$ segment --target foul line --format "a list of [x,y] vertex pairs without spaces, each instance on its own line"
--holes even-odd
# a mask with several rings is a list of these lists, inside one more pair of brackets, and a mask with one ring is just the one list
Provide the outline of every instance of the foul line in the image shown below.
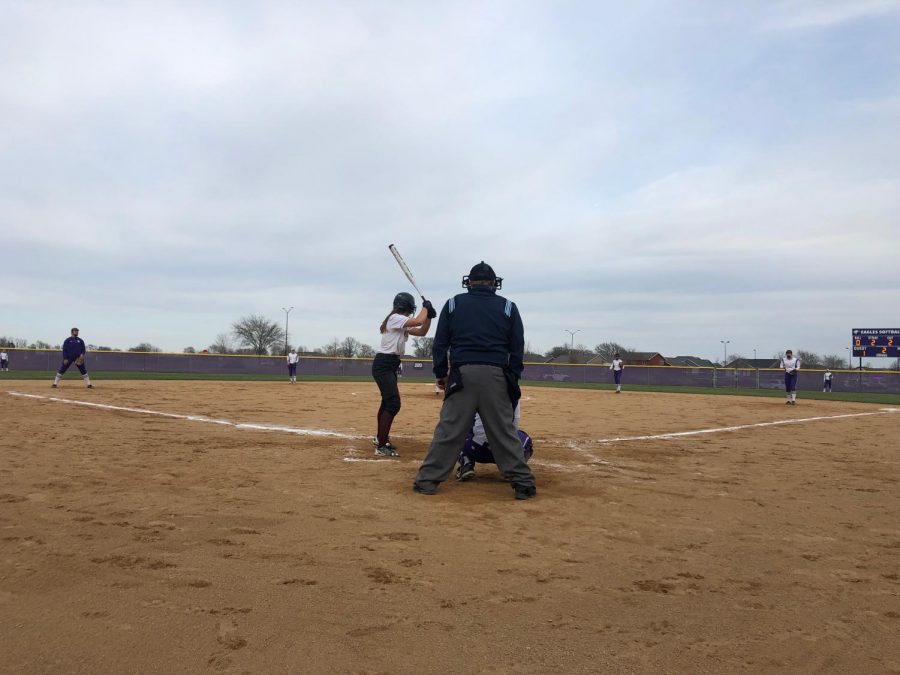
[[238,423],[227,420],[211,418],[200,415],[187,415],[135,408],[66,399],[62,398],[9,391],[8,394],[15,396],[83,406],[125,412],[152,415],[170,418],[221,425],[246,430],[273,431],[307,436],[330,437],[354,439],[365,437],[336,432],[312,429],[305,429],[286,426]]
[[816,421],[878,415],[895,412],[900,412],[900,410],[891,408],[884,408],[874,412],[870,412],[823,416],[766,422],[681,432],[674,432],[662,434],[611,438],[594,440],[593,443],[602,444],[630,441],[671,439],[696,435],[735,431],[745,429]]

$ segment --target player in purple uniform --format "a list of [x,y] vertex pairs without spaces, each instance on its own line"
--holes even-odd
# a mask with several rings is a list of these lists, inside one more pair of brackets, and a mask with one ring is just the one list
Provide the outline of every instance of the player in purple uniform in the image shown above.
[[84,363],[86,349],[85,344],[82,339],[78,337],[79,333],[79,328],[72,328],[70,337],[65,340],[63,344],[63,360],[52,385],[53,389],[57,387],[64,373],[66,372],[70,365],[75,364],[82,376],[87,388],[93,388]]
[[784,378],[786,394],[787,398],[786,405],[796,405],[796,393],[800,364],[799,358],[794,358],[791,349],[785,351],[785,355],[781,360],[781,366],[784,370],[785,374]]
[[615,390],[616,393],[621,393],[621,380],[624,369],[624,361],[620,358],[620,354],[616,353],[610,365],[610,370],[613,370],[616,389]]
[[[476,413],[473,428],[469,433],[464,445],[459,454],[458,460],[459,464],[456,475],[457,481],[468,481],[475,477],[475,463],[496,464],[480,416]],[[518,429],[519,408],[517,403],[515,418],[518,436],[522,446],[525,462],[527,463],[533,454],[533,442],[531,438],[525,431]]]

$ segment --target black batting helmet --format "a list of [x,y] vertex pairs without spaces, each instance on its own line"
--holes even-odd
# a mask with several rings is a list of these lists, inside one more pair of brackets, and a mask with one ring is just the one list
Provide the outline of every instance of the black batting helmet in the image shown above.
[[395,297],[393,301],[393,309],[402,313],[411,312],[409,313],[415,312],[416,306],[414,297],[410,293],[404,292],[400,292]]
[[495,290],[499,290],[502,286],[502,277],[497,277],[492,267],[483,261],[482,261],[471,268],[469,275],[463,276],[462,284],[464,288],[469,288],[470,282],[479,281],[484,281],[491,282]]

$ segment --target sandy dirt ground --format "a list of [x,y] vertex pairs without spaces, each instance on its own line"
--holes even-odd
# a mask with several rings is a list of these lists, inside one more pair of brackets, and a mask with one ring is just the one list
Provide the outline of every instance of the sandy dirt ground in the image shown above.
[[[0,659],[3,672],[79,673],[226,672],[279,673],[557,673],[900,672],[900,415],[868,404],[802,401],[790,408],[781,399],[525,388],[522,427],[534,436],[538,498],[519,502],[494,467],[481,466],[473,483],[444,482],[436,496],[413,494],[410,484],[430,439],[440,405],[430,385],[402,383],[403,408],[393,428],[400,459],[374,459],[370,442],[379,398],[373,383],[98,382],[92,391],[71,377],[56,391],[46,382],[2,382],[0,461]],[[50,396],[144,411],[83,406],[51,400]],[[664,438],[633,438],[702,430],[716,431]],[[288,427],[273,431],[235,424]]]

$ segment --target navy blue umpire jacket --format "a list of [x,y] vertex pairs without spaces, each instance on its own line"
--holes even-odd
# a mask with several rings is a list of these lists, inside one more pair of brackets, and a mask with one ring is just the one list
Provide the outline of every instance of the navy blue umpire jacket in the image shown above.
[[86,352],[85,343],[80,337],[69,336],[63,343],[63,358],[68,360],[73,361]]
[[442,378],[448,375],[448,349],[450,361],[454,367],[470,364],[478,364],[508,367],[518,379],[523,372],[524,344],[524,330],[522,320],[515,303],[497,295],[495,290],[485,286],[472,286],[466,293],[457,295],[447,301],[441,311],[433,344],[433,370],[435,377]]

